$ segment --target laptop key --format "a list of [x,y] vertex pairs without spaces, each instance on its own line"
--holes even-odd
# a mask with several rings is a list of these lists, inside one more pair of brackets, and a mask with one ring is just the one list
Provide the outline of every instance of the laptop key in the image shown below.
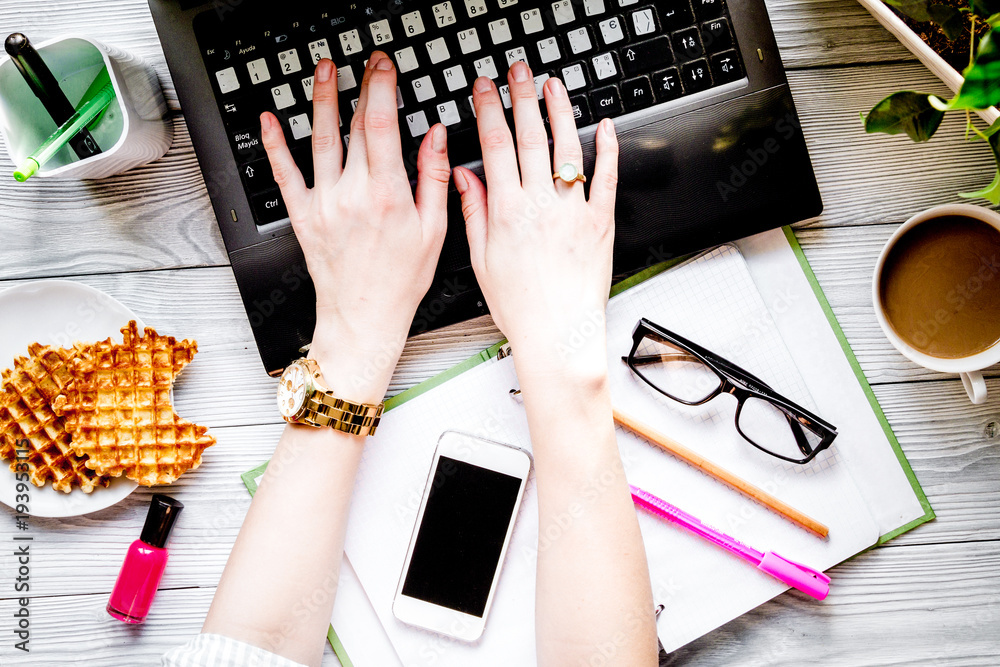
[[595,81],[604,81],[616,78],[619,74],[619,67],[616,54],[612,53],[605,53],[591,58],[591,63],[593,70]]
[[657,98],[661,103],[673,100],[681,97],[684,93],[679,73],[676,67],[671,67],[664,70],[656,72],[651,77],[655,94]]
[[621,94],[624,105],[625,111],[630,112],[635,111],[652,106],[655,102],[652,88],[649,80],[645,77],[638,77],[633,79],[629,79],[621,83]]
[[222,94],[227,94],[235,91],[240,88],[240,84],[236,70],[233,66],[216,72],[216,79],[220,90]]
[[585,96],[579,95],[570,98],[571,107],[577,127],[583,127],[591,124],[593,120],[589,102]]
[[620,50],[622,67],[626,75],[633,75],[649,72],[660,68],[673,62],[673,57],[670,46],[670,39],[666,36],[660,36],[649,40],[635,43]]
[[657,27],[653,8],[648,7],[631,13],[632,24],[630,26],[634,35],[638,37],[646,36],[655,32]]
[[588,82],[586,68],[582,63],[571,63],[561,69],[562,80],[568,91],[575,91],[583,89],[588,86]]
[[679,29],[687,27],[695,23],[695,18],[690,5],[686,0],[654,0],[659,12],[662,29],[666,32],[672,32]]
[[689,93],[701,91],[707,89],[712,86],[712,81],[707,61],[704,59],[699,59],[682,65],[681,70],[681,74],[683,78],[685,90]]
[[240,128],[253,125],[259,121],[260,106],[253,100],[248,98],[235,98],[235,99],[223,101],[221,105],[222,118],[227,127],[231,128],[238,127]]
[[702,23],[701,28],[702,38],[705,49],[709,52],[716,53],[729,49],[732,45],[732,40],[727,18],[720,18]]
[[264,158],[244,165],[240,165],[239,170],[244,183],[248,191],[252,193],[259,193],[276,187],[271,166],[268,159]]
[[684,60],[689,60],[698,58],[702,56],[704,52],[700,34],[697,28],[693,27],[672,34],[672,40],[674,51],[678,58]]
[[239,162],[248,162],[262,157],[266,154],[261,139],[259,126],[229,132],[229,136]]
[[720,17],[724,11],[722,0],[693,0],[694,9],[700,20],[705,20]]
[[613,85],[591,91],[590,97],[596,118],[602,118],[619,115],[623,110],[621,99],[618,89]]
[[570,52],[574,55],[578,55],[590,51],[593,47],[594,42],[592,30],[587,27],[581,27],[574,30],[570,30],[566,35],[566,40],[568,44]]
[[614,16],[598,23],[601,36],[602,42],[605,46],[610,46],[622,41],[625,39],[624,27],[620,16]]
[[734,50],[730,50],[711,56],[711,67],[713,78],[716,84],[726,83],[737,80],[742,76],[736,52]]
[[255,196],[251,200],[258,224],[266,224],[278,221],[288,217],[286,206],[279,192],[275,190],[270,192]]

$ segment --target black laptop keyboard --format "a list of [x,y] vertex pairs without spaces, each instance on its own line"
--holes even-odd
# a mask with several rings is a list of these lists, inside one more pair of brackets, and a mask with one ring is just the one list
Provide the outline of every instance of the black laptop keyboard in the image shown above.
[[449,153],[453,165],[481,158],[471,102],[472,84],[481,74],[495,79],[509,113],[510,100],[505,74],[515,60],[525,60],[531,66],[538,91],[549,76],[560,77],[568,88],[578,126],[583,127],[743,78],[743,72],[725,0],[444,0],[390,0],[386,2],[268,3],[268,10],[207,11],[195,19],[195,30],[239,169],[258,226],[288,217],[260,141],[259,114],[271,110],[280,119],[296,162],[312,187],[311,127],[313,70],[320,58],[331,58],[338,67],[342,129],[346,143],[366,60],[375,48],[388,53],[398,68],[398,100],[405,165],[413,178],[417,150],[425,132],[438,121],[449,127]]

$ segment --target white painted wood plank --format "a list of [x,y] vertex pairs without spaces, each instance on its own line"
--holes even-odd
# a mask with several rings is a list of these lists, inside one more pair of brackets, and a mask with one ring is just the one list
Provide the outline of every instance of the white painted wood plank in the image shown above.
[[8,178],[14,167],[0,140],[0,232],[5,240],[0,251],[0,277],[62,276],[207,265],[229,265],[229,261],[184,121],[179,114],[173,114],[174,144],[165,156],[155,162],[106,179],[85,181],[34,178],[23,184]]
[[[124,624],[108,615],[105,609],[108,599],[107,594],[89,595],[72,595],[34,600],[30,603],[31,619],[30,653],[25,654],[14,649],[6,637],[0,647],[0,663],[22,665],[96,665],[102,667],[128,667],[159,666],[162,654],[185,643],[199,633],[216,589],[212,588],[160,589],[145,623],[137,626]],[[14,600],[0,601],[0,610],[5,620],[1,626],[5,635],[10,634],[8,621],[16,609]],[[327,641],[322,666],[334,667],[340,664]],[[175,565],[171,561],[167,570]]]
[[786,69],[836,65],[912,60],[913,56],[894,38],[855,0],[767,0],[766,4],[782,59]]
[[800,117],[825,208],[819,220],[809,225],[819,227],[901,222],[920,210],[939,204],[965,201],[956,196],[958,192],[978,190],[990,182],[997,167],[985,142],[970,143],[964,139],[965,121],[962,114],[949,114],[930,143],[917,144],[902,136],[866,134],[859,113],[866,113],[883,98],[898,90],[916,90],[948,97],[949,90],[925,68],[917,64],[898,64],[868,67],[810,70],[789,73],[789,81]]
[[[831,570],[831,595],[822,603],[798,593],[787,593],[677,651],[668,664],[797,666],[808,664],[855,665],[996,665],[1000,656],[996,639],[997,620],[1000,616],[1000,558],[995,541],[965,545],[934,545],[875,549]],[[15,656],[7,640],[0,647],[0,659],[14,659],[18,665],[93,664],[105,667],[159,665],[159,655],[197,634],[214,592],[211,588],[160,590],[144,626],[125,626],[105,614],[106,594],[64,596],[32,600],[32,653]],[[0,617],[10,620],[16,606],[12,599],[0,601]],[[338,664],[328,646],[323,665]]]
[[996,631],[1000,617],[1000,552],[996,541],[966,545],[935,545],[916,547],[885,547],[868,552],[832,570],[831,594],[822,603],[795,592],[785,594],[677,651],[669,664],[695,664],[701,666],[760,665],[791,667],[820,664],[860,666],[916,665],[995,666],[1000,660]]

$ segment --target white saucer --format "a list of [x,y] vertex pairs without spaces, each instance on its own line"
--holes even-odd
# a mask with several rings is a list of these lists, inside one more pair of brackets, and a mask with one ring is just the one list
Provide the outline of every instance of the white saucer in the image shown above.
[[[120,329],[135,318],[141,331],[144,325],[138,317],[117,300],[94,288],[72,281],[50,280],[19,285],[0,292],[0,369],[12,368],[15,357],[27,355],[27,346],[33,342],[69,346],[75,341],[94,342],[111,337],[118,341],[122,340]],[[68,494],[54,490],[49,482],[40,489],[28,481],[28,514],[40,517],[68,517],[86,514],[107,508],[125,498],[137,487],[136,483],[122,476],[112,480],[108,488],[98,487],[89,495],[76,488]],[[9,461],[0,460],[0,502],[12,508],[18,505],[15,473],[9,470]]]

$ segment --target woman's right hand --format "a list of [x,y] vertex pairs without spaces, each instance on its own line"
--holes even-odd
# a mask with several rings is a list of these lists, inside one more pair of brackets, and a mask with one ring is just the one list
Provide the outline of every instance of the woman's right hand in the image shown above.
[[556,372],[577,368],[606,369],[604,312],[610,290],[618,150],[614,127],[610,119],[601,122],[596,134],[597,158],[588,201],[582,183],[569,184],[552,178],[559,166],[569,162],[582,172],[583,154],[567,91],[560,80],[550,77],[543,88],[555,147],[551,157],[531,70],[521,61],[510,68],[509,79],[516,133],[517,151],[505,119],[501,101],[494,83],[484,76],[475,81],[473,98],[482,146],[486,186],[469,170],[456,167],[453,177],[462,199],[474,270],[497,325],[509,339],[518,358],[534,367]]

